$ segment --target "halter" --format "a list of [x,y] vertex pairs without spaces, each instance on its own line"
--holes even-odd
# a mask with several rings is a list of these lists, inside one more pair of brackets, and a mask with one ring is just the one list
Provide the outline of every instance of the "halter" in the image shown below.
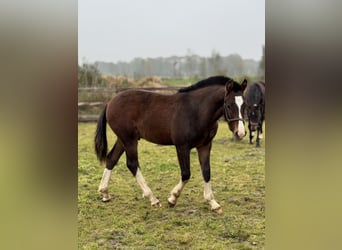
[[225,113],[224,115],[226,120],[228,124],[234,121],[242,121],[244,124],[245,122],[243,119],[239,118],[232,118],[230,119],[228,115],[228,109],[226,105],[225,104],[224,105],[223,104]]

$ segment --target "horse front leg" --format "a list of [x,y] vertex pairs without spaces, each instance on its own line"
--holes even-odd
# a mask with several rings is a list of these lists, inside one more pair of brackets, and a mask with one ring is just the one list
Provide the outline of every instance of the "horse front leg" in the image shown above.
[[254,131],[252,131],[252,127],[251,126],[250,121],[248,122],[249,136],[249,143],[252,144],[253,144],[253,141]]
[[262,130],[263,125],[263,121],[262,119],[259,126],[260,130],[259,137],[261,139],[263,139],[263,128]]
[[259,129],[257,129],[257,134],[256,143],[256,147],[260,147],[260,141],[259,134],[259,132],[260,134]]
[[256,146],[256,147],[260,147],[260,140],[262,137],[262,125],[260,122],[258,125],[257,131]]
[[176,205],[178,197],[180,196],[181,192],[186,184],[190,178],[191,173],[190,172],[190,149],[187,147],[177,147],[176,145],[177,155],[178,159],[181,170],[181,179],[177,185],[172,189],[171,194],[168,200],[169,207],[173,207]]
[[216,212],[217,213],[222,213],[222,208],[217,202],[214,197],[210,181],[211,176],[210,167],[210,161],[211,141],[209,144],[199,147],[197,147],[198,155],[201,167],[203,177],[204,181],[204,198],[210,205],[212,210]]

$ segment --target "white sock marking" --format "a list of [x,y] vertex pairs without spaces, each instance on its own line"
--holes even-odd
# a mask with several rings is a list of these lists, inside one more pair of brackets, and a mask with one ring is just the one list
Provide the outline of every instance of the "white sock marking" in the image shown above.
[[99,187],[99,192],[105,191],[108,190],[108,187],[112,171],[113,170],[107,170],[109,169],[105,168],[103,174]]
[[108,193],[108,187],[112,171],[113,170],[107,170],[109,169],[105,168],[103,174],[98,190],[98,191],[102,193],[103,198],[102,199],[103,201],[107,201],[111,199],[110,195]]
[[151,190],[147,184],[141,172],[140,168],[138,168],[135,176],[137,181],[143,192],[143,197],[145,197],[147,198],[151,201],[151,205],[155,205],[159,203],[159,201],[153,194]]
[[150,188],[148,186],[141,172],[140,168],[138,168],[136,174],[136,176],[135,176],[138,183],[143,191],[144,198],[145,197],[149,197],[151,194],[152,193]]
[[177,199],[180,195],[180,194],[186,183],[181,180],[180,181],[176,186],[175,186],[171,192],[171,196],[168,199],[169,203],[174,204],[176,204]]
[[216,209],[220,208],[220,206],[216,201],[214,198],[214,197],[211,187],[210,180],[209,182],[205,182],[204,185],[204,198],[208,201],[211,206],[212,211],[213,210],[217,210]]

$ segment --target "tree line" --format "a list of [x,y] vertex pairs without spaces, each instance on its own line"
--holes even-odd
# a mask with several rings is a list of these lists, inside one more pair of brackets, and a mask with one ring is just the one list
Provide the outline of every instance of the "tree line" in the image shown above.
[[187,55],[182,57],[178,56],[151,58],[136,58],[129,62],[119,62],[115,63],[103,62],[96,62],[92,64],[85,63],[78,67],[78,76],[79,86],[102,86],[106,84],[106,80],[100,76],[103,75],[112,75],[117,76],[121,75],[135,79],[154,75],[167,78],[184,78],[195,77],[200,79],[215,75],[225,75],[231,77],[252,76],[262,78],[264,78],[265,66],[265,50],[263,46],[263,54],[261,60],[257,61],[250,59],[242,59],[240,55],[234,54],[227,56],[221,56],[218,52],[213,51],[210,57],[201,57],[188,51]]

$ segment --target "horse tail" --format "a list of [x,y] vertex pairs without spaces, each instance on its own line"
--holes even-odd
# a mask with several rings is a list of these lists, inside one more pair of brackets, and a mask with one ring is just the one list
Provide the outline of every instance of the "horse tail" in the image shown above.
[[97,157],[98,158],[100,162],[104,162],[106,159],[108,147],[107,141],[106,130],[106,122],[107,124],[106,113],[107,105],[106,105],[101,114],[99,118],[97,123],[97,127],[95,137],[95,150]]

